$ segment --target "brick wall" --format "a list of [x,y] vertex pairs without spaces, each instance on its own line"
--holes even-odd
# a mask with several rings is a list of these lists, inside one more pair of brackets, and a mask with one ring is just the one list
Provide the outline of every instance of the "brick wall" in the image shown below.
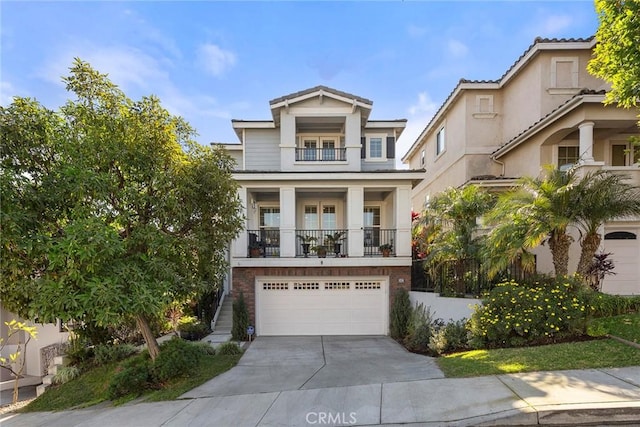
[[[255,325],[255,278],[259,276],[282,277],[336,277],[355,276],[359,277],[376,276],[382,276],[389,277],[390,290],[389,294],[390,304],[398,289],[402,288],[411,291],[411,266],[396,266],[392,267],[237,267],[233,268],[232,295],[234,301],[242,291],[248,308],[251,323]],[[402,278],[405,283],[398,283]]]

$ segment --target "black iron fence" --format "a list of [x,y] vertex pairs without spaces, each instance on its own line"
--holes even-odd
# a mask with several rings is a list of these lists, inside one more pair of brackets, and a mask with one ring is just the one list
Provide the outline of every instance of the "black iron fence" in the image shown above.
[[331,257],[343,257],[347,256],[347,230],[330,230],[308,229],[300,229],[296,231],[296,256],[302,256],[306,257],[310,256]]
[[444,296],[479,296],[493,288],[497,284],[507,280],[523,281],[527,280],[535,274],[535,266],[531,272],[523,269],[521,263],[517,261],[510,264],[507,268],[490,278],[488,272],[488,266],[477,260],[472,259],[468,260],[453,260],[444,262],[438,266],[425,269],[425,262],[421,260],[414,260],[412,267],[412,290],[438,293]]
[[296,161],[316,161],[320,162],[325,161],[346,161],[346,148],[296,148]]
[[364,256],[394,256],[396,253],[395,241],[396,242],[396,229],[382,229],[374,227],[364,227]]
[[280,257],[280,229],[261,229],[259,230],[247,230],[247,237],[248,251],[247,253],[249,257]]

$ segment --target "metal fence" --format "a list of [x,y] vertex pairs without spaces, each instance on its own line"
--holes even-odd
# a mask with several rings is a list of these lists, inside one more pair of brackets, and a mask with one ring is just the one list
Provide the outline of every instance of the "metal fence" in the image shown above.
[[298,229],[296,232],[296,256],[318,256],[318,252],[325,251],[325,256],[332,257],[342,257],[347,256],[347,249],[348,235],[347,230],[330,230],[308,229]]
[[479,296],[493,288],[497,284],[506,280],[525,281],[534,275],[535,267],[532,272],[524,270],[518,261],[511,263],[508,267],[491,278],[489,278],[487,266],[478,260],[472,259],[468,260],[453,260],[444,262],[435,268],[425,269],[425,260],[414,260],[412,267],[412,290],[418,291],[439,293],[443,296]]

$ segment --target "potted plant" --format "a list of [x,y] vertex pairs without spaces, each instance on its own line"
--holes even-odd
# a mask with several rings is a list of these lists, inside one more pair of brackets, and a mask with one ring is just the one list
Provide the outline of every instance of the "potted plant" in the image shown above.
[[315,242],[317,239],[316,237],[308,235],[298,235],[297,237],[301,239],[301,244],[303,252],[305,258],[309,256],[308,255],[310,251],[311,243]]
[[327,248],[326,246],[322,245],[317,245],[312,248],[317,254],[319,258],[326,258]]
[[339,254],[341,250],[341,245],[340,241],[344,239],[345,232],[341,231],[336,231],[335,233],[326,235],[325,237],[325,241],[331,246],[329,247],[333,246],[333,248],[336,258]]
[[388,243],[386,243],[379,246],[379,251],[382,253],[383,257],[389,257],[393,249],[393,248],[392,244]]
[[260,257],[261,253],[261,248],[259,243],[258,242],[254,242],[249,244],[249,247],[250,257],[254,258],[256,257]]

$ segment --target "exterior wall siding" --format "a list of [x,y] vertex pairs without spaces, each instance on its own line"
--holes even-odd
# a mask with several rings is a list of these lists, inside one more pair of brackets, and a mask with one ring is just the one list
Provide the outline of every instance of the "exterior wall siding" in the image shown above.
[[245,152],[245,169],[259,171],[276,171],[280,170],[280,138],[279,131],[275,129],[256,129],[246,131]]
[[374,276],[389,276],[389,305],[400,288],[410,291],[411,287],[411,266],[370,267],[237,267],[233,268],[233,275],[232,296],[235,301],[242,292],[248,309],[251,324],[256,324],[256,312],[255,283],[256,277],[263,276],[300,277],[325,276],[334,277],[357,276],[361,277]]

